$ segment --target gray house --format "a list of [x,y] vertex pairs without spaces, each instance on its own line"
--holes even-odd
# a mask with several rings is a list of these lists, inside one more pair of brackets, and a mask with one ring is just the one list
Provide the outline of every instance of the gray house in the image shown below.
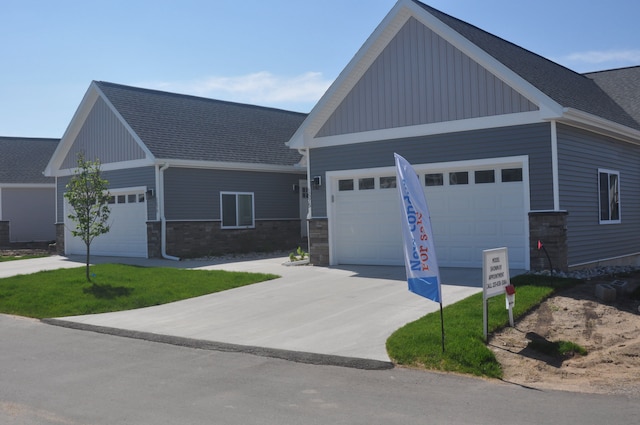
[[309,239],[313,264],[403,264],[398,200],[393,155],[395,151],[412,163],[422,182],[430,210],[439,265],[454,267],[481,267],[483,250],[507,246],[511,266],[524,269],[549,267],[537,246],[541,240],[551,255],[554,267],[564,269],[606,262],[637,262],[640,246],[640,67],[581,75],[511,43],[417,1],[399,0],[307,117],[287,145],[305,155],[312,184]]
[[0,247],[6,247],[11,245],[35,242],[49,242],[55,240],[55,179],[43,176],[43,171],[56,148],[60,139],[31,138],[0,137]]
[[249,251],[263,251],[295,248],[306,235],[306,215],[305,166],[300,164],[302,156],[284,145],[306,116],[299,113],[131,87],[103,82],[92,82],[44,173],[55,178],[57,242],[59,252],[68,254],[83,253],[86,247],[79,239],[72,237],[64,195],[67,184],[76,167],[77,155],[81,152],[89,159],[99,159],[104,178],[108,180],[111,194],[111,231],[94,240],[91,252],[97,255],[176,258]]

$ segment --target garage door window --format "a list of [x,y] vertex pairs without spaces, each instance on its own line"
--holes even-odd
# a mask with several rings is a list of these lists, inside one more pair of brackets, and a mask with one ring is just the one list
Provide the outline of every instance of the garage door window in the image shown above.
[[375,179],[373,178],[360,178],[359,181],[359,190],[370,190],[375,189]]
[[508,169],[503,169],[501,170],[501,174],[502,182],[522,182],[522,168],[510,168]]
[[468,172],[464,171],[465,172],[455,172],[449,173],[449,184],[452,185],[464,185],[468,184]]
[[444,182],[443,175],[442,173],[432,173],[430,174],[426,174],[425,177],[425,185],[428,186],[443,186]]
[[619,172],[607,170],[599,170],[599,192],[600,224],[612,224],[621,222],[620,213],[619,180]]
[[495,181],[495,171],[493,170],[478,170],[480,171],[475,171],[475,184],[494,183]]
[[338,185],[339,191],[349,191],[354,190],[354,183],[353,179],[350,179],[346,180],[339,180]]
[[381,189],[385,189],[396,188],[396,177],[394,176],[390,176],[386,177],[380,177],[380,187]]
[[254,218],[254,206],[253,193],[244,193],[222,192],[221,195],[221,206],[222,228],[230,229],[231,228],[251,228],[255,227]]

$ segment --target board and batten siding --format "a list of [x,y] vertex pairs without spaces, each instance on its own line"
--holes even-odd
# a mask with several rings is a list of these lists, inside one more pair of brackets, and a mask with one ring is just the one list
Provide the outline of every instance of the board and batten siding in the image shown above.
[[315,136],[320,137],[400,127],[532,111],[539,109],[534,104],[444,39],[419,22],[414,18],[410,18],[361,78]]
[[299,180],[305,178],[304,170],[300,174],[294,173],[281,173],[259,172],[170,167],[164,172],[165,194],[165,216],[167,220],[220,220],[220,192],[250,192],[254,193],[255,220],[300,219],[299,194],[293,190],[293,186],[299,184]]
[[[551,159],[551,136],[550,123],[528,125],[454,133],[395,140],[387,140],[331,147],[310,149],[311,176],[321,176],[324,182],[328,171],[389,167],[394,167],[394,152],[400,154],[413,164],[434,164],[444,162],[472,160],[529,155],[530,205],[532,210],[553,210],[553,185]],[[319,189],[312,189],[312,201],[313,217],[327,217],[325,185]]]
[[[107,171],[102,171],[102,177],[108,181],[110,189],[116,189],[134,187],[146,187],[146,189],[153,189],[156,194],[155,166],[148,167],[134,168],[121,170]],[[71,177],[58,177],[57,182],[57,223],[64,223],[64,197],[63,195],[66,191],[66,186]],[[151,221],[156,220],[156,196],[152,197],[147,197],[147,219]]]
[[142,159],[146,158],[145,153],[137,143],[132,135],[111,110],[102,98],[98,98],[94,104],[87,118],[75,139],[73,144],[62,164],[60,169],[74,169],[77,165],[77,154],[82,151],[86,159],[91,160],[99,159],[102,164]]
[[[558,125],[558,148],[560,209],[567,211],[569,259],[569,266],[640,252],[638,237],[640,230],[640,149],[632,145],[583,130],[567,126]],[[598,173],[599,167],[620,172],[620,202],[621,224],[599,224]]]

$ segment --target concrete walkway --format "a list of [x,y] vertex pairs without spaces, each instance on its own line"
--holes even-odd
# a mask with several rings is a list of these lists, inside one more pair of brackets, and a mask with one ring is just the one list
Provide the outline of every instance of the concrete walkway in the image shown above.
[[[268,350],[390,362],[384,345],[390,334],[403,325],[439,308],[438,304],[408,292],[403,267],[373,266],[345,266],[333,267],[283,266],[288,258],[274,258],[218,264],[200,262],[94,257],[93,262],[119,262],[139,265],[272,273],[283,277],[274,280],[159,306],[128,311],[61,318],[53,323],[120,334],[114,330],[127,331],[127,336],[155,336],[174,337],[180,340],[213,342],[228,346],[249,347],[248,351],[256,351],[256,347]],[[442,268],[441,273],[444,305],[452,304],[481,290],[481,269],[454,269]],[[29,272],[39,267],[47,268],[82,266],[82,258],[51,257],[49,261],[25,260],[0,264],[0,278],[18,267]]]

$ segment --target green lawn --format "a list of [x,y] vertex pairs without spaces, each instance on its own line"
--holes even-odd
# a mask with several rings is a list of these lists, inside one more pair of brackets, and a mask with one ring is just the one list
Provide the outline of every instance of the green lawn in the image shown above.
[[277,275],[219,271],[190,270],[167,268],[149,268],[115,264],[105,264],[91,266],[92,283],[85,281],[85,267],[42,272],[0,279],[0,313],[11,314],[36,318],[48,318],[126,310],[161,304],[221,291],[276,278]]
[[47,257],[49,255],[47,254],[33,254],[35,255],[14,256],[10,256],[0,255],[0,262],[12,261],[19,260],[35,258]]
[[[482,292],[443,308],[445,335],[445,353],[442,352],[440,311],[430,314],[397,330],[387,341],[387,350],[391,359],[397,364],[413,367],[470,374],[498,378],[502,377],[502,370],[493,353],[485,344],[483,334]],[[514,315],[515,319],[525,314],[556,291],[577,284],[580,280],[555,278],[532,275],[515,276],[511,281],[516,288]],[[489,312],[488,328],[490,333],[509,324],[504,296],[495,296],[488,300]]]

